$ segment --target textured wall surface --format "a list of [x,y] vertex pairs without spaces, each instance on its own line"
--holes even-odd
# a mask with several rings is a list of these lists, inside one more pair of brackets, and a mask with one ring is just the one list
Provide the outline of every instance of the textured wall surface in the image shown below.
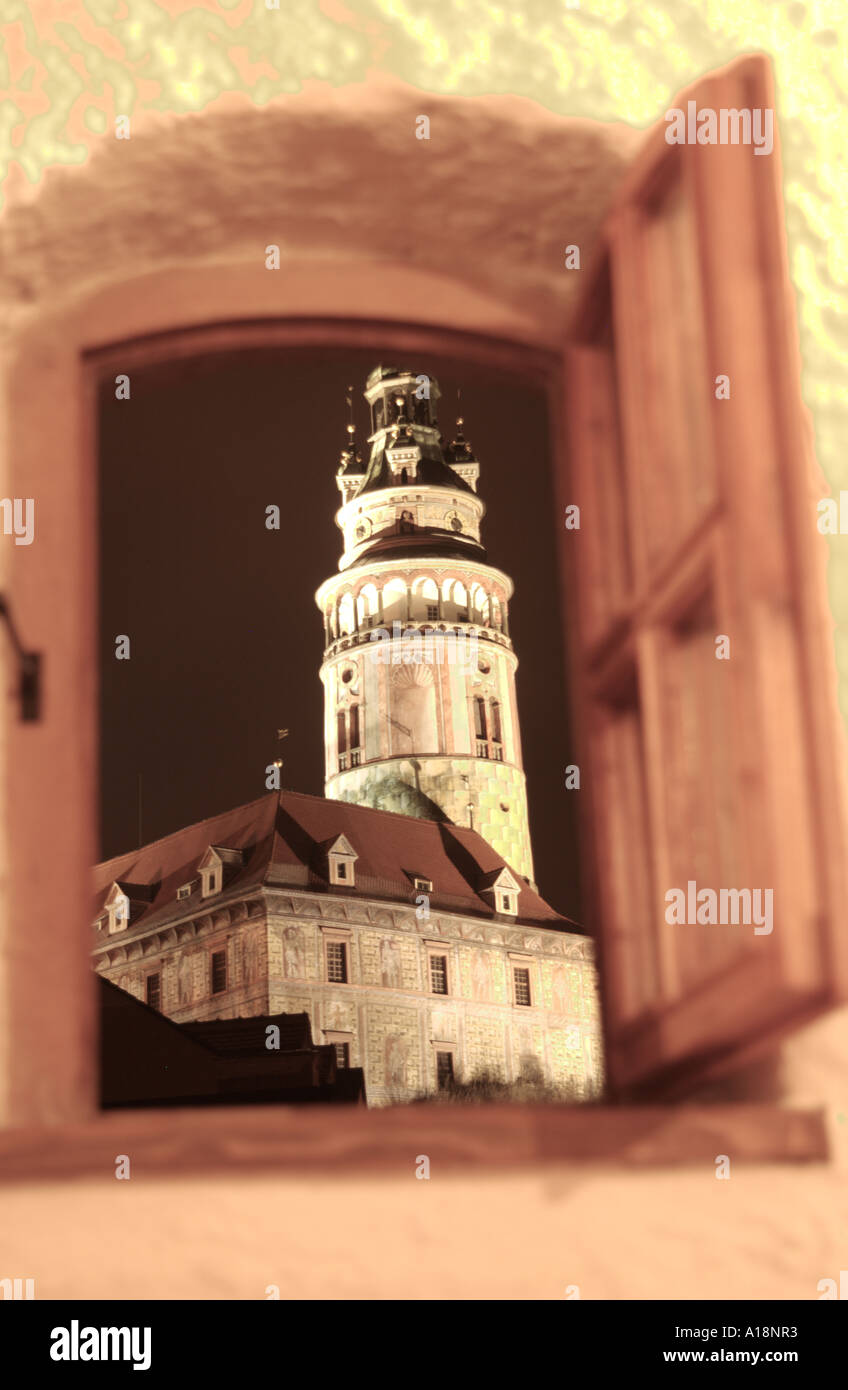
[[818,1280],[840,1277],[848,1224],[843,1174],[761,1165],[735,1166],[730,1181],[716,1181],[713,1170],[633,1172],[562,1167],[537,1175],[443,1177],[433,1165],[430,1181],[415,1181],[412,1152],[407,1175],[371,1184],[342,1176],[329,1180],[256,1179],[116,1182],[113,1176],[76,1182],[72,1191],[56,1184],[0,1191],[5,1267],[36,1279],[35,1298],[265,1298],[268,1284],[277,1284],[281,1299],[459,1298],[564,1299],[567,1286],[578,1284],[582,1298],[818,1299]]

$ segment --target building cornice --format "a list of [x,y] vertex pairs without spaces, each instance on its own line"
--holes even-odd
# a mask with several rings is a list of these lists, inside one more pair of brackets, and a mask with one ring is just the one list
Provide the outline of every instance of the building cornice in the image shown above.
[[197,940],[224,929],[260,919],[307,919],[319,927],[375,928],[402,932],[416,937],[484,945],[526,953],[557,956],[570,961],[593,961],[595,949],[591,938],[559,928],[548,928],[500,917],[488,920],[442,910],[431,912],[427,918],[418,918],[416,907],[371,898],[331,896],[286,885],[266,883],[227,903],[186,917],[172,918],[120,940],[114,937],[92,949],[95,959],[111,966],[157,955],[170,948]]

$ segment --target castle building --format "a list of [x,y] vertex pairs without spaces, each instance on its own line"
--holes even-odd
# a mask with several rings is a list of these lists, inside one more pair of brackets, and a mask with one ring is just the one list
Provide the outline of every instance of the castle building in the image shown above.
[[[324,619],[326,798],[281,790],[100,865],[95,874],[94,965],[100,975],[180,1024],[255,1018],[258,1036],[279,1014],[308,1015],[315,1048],[333,1047],[337,1068],[361,1068],[370,1106],[408,1099],[482,1074],[547,1081],[587,1100],[602,1089],[603,1067],[593,943],[540,897],[533,876],[515,687],[516,660],[509,634],[510,578],[489,564],[481,542],[483,503],[477,494],[479,465],[462,432],[444,448],[436,420],[437,382],[411,372],[378,367],[366,381],[372,426],[368,464],[362,464],[351,424],[337,479],[343,502],[335,518],[345,541],[338,572],[315,595]],[[257,1045],[247,1025],[240,1025],[239,1047]]]
[[178,1023],[254,1017],[262,1043],[269,1017],[308,1013],[316,1046],[334,1045],[339,1065],[363,1068],[368,1105],[389,1104],[486,1071],[507,1079],[529,1077],[569,1086],[576,1098],[593,1097],[602,1085],[602,1055],[592,942],[546,904],[476,831],[462,827],[281,790],[97,866],[95,880],[94,968],[108,980]]

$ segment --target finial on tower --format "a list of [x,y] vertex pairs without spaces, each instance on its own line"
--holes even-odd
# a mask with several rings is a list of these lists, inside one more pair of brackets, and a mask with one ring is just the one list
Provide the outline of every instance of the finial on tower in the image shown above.
[[[281,741],[289,736],[289,730],[285,729],[284,730],[278,729],[277,732],[277,741]],[[279,769],[283,768],[283,760],[279,758],[274,760],[273,766]]]
[[353,416],[353,397],[354,387],[350,384],[347,389],[346,403],[348,408],[349,420],[346,426],[347,442],[341,451],[339,465],[337,471],[340,474],[347,472],[358,472],[357,464],[361,464],[361,458],[357,450],[355,438],[356,427]]
[[456,419],[457,433],[450,446],[451,457],[455,460],[465,458],[473,458],[473,452],[463,433],[464,418],[462,413],[461,398],[461,390],[457,387],[457,414]]

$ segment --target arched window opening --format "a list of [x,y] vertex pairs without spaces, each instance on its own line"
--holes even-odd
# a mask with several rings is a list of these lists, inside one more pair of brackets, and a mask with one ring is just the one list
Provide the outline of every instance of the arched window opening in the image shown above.
[[358,766],[361,760],[359,706],[354,704],[349,711],[349,742],[351,766]]
[[345,770],[347,766],[347,732],[345,710],[339,710],[337,714],[337,739],[339,770]]
[[488,739],[485,700],[477,695],[474,699],[474,719],[476,746],[477,757],[488,757]]

